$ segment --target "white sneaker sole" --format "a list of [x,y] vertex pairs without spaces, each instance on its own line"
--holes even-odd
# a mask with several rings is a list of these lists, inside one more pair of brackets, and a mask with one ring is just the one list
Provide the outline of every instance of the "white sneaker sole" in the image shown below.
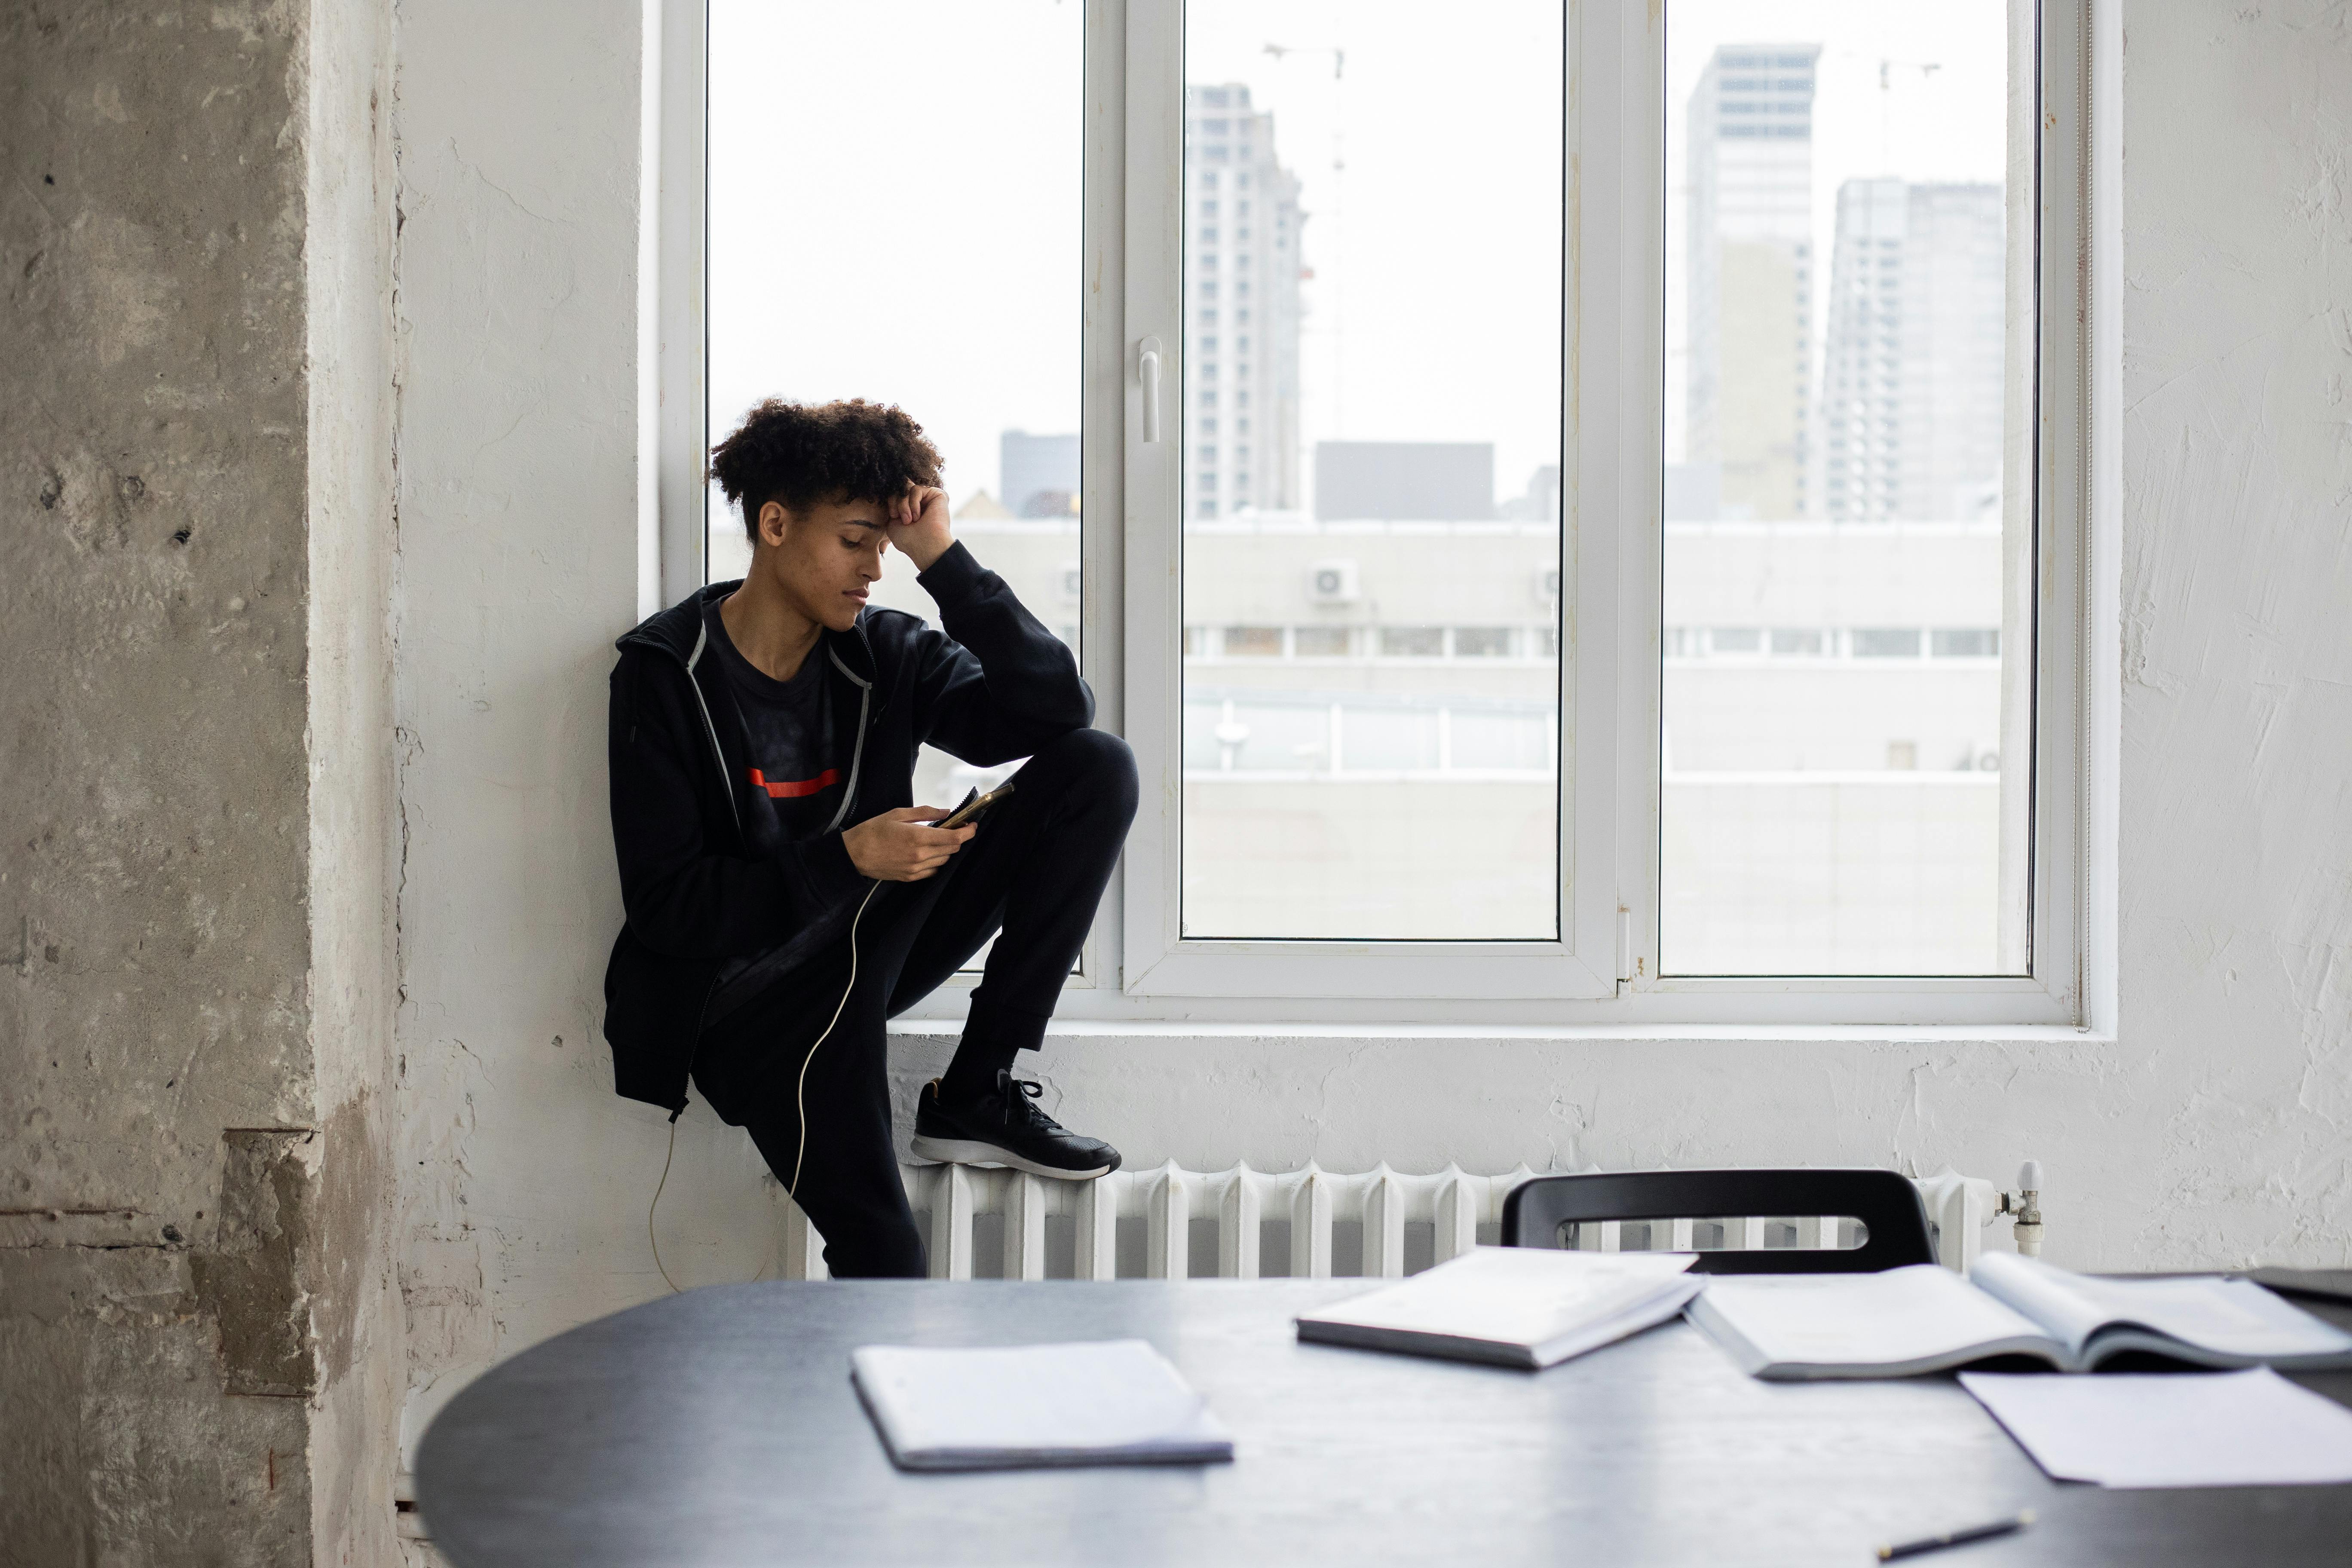
[[977,1141],[933,1138],[918,1134],[911,1139],[910,1151],[918,1158],[937,1163],[1013,1169],[1049,1179],[1070,1181],[1089,1180],[1108,1173],[1116,1167],[1109,1163],[1088,1169],[1056,1168],[1038,1163],[996,1145]]

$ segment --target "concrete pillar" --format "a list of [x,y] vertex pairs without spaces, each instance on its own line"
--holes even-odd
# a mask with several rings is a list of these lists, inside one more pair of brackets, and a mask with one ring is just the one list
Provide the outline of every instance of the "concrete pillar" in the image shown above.
[[389,1247],[395,860],[388,619],[392,549],[390,5],[352,0],[144,6],[73,0],[0,13],[0,1539],[11,1562],[390,1563],[400,1320]]

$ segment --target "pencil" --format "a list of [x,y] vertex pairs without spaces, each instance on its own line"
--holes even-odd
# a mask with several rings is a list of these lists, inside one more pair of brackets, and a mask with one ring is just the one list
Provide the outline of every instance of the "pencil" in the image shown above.
[[2011,1518],[1900,1543],[1881,1545],[1877,1549],[1877,1558],[1883,1562],[1903,1559],[1961,1544],[1994,1538],[2021,1531],[2034,1522],[2035,1515],[2030,1509]]

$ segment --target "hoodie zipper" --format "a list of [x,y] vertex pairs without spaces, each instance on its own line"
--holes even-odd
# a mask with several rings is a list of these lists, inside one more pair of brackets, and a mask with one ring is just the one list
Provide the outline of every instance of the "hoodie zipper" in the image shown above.
[[872,684],[850,669],[828,644],[827,652],[834,665],[860,689],[860,708],[851,766],[843,797],[835,816],[824,831],[828,834],[838,829],[855,800],[858,785],[872,694]]
[[700,689],[695,670],[708,645],[708,626],[698,619],[698,634],[694,648],[685,662],[689,686],[694,692],[711,747],[714,764],[730,800],[731,815],[737,826],[740,838],[743,832],[740,805],[707,701]]

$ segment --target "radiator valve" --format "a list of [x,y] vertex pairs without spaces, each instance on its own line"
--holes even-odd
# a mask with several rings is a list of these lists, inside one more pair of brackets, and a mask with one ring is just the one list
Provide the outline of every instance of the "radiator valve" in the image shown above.
[[2042,1173],[2038,1161],[2028,1160],[2021,1165],[2019,1176],[2020,1192],[2000,1194],[1995,1213],[2013,1215],[2013,1236],[2017,1252],[2022,1256],[2038,1257],[2042,1245],[2043,1222],[2039,1205]]

